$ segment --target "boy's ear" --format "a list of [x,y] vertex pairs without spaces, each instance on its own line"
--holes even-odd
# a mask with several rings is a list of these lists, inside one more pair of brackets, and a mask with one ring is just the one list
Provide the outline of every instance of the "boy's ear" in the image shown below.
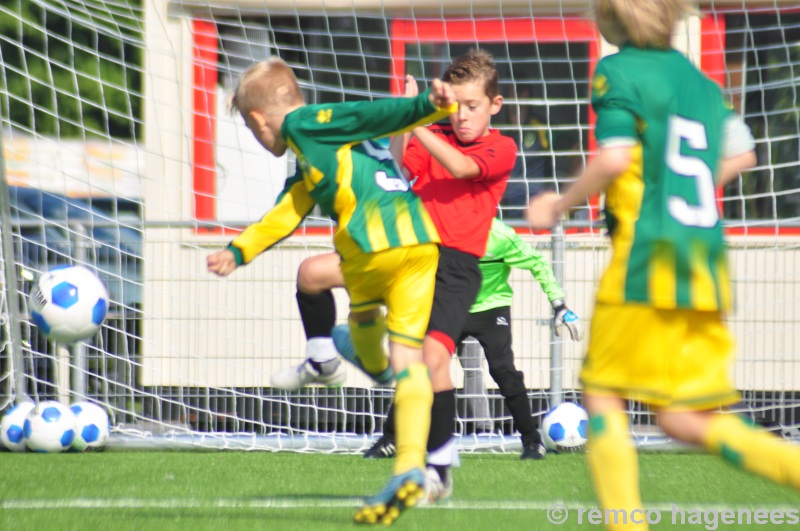
[[497,95],[493,98],[490,109],[491,115],[495,115],[499,112],[502,107],[504,99],[502,95]]
[[257,126],[259,130],[263,129],[266,125],[267,118],[265,114],[259,110],[250,110],[247,114],[253,124]]

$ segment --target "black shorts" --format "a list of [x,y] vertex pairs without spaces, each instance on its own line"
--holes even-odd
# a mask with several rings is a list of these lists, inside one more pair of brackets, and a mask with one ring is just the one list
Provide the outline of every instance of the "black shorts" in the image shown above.
[[446,344],[442,335],[450,339],[451,344],[445,345],[453,352],[469,316],[469,310],[476,298],[480,288],[482,277],[478,264],[478,257],[452,248],[440,247],[440,255],[438,264],[432,309],[427,333]]

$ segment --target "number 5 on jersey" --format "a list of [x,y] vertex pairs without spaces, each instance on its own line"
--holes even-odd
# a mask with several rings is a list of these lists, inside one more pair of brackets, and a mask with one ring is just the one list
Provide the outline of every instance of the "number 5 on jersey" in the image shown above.
[[690,205],[686,198],[676,195],[669,196],[667,205],[670,215],[683,225],[707,228],[715,226],[719,219],[716,203],[713,171],[700,157],[687,156],[680,152],[683,139],[691,149],[702,151],[708,149],[706,129],[703,123],[676,116],[670,116],[667,144],[666,163],[671,171],[680,176],[695,179],[698,205]]

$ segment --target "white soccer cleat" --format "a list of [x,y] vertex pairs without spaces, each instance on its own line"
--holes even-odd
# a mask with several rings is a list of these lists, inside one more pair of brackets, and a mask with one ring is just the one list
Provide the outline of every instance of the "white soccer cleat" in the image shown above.
[[446,482],[442,481],[436,469],[427,466],[425,476],[424,494],[417,504],[419,507],[428,506],[449,500],[452,496],[453,492],[453,485],[452,474],[448,473],[448,478]]
[[319,364],[320,370],[316,369],[310,358],[296,366],[287,368],[277,372],[272,375],[272,385],[276,388],[288,391],[294,391],[306,386],[315,384],[325,386],[338,386],[343,385],[346,379],[346,372],[345,367],[341,360],[337,358]]

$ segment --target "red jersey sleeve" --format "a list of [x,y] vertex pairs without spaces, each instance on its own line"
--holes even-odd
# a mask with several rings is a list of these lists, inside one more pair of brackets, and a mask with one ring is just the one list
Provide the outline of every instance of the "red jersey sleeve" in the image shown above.
[[475,161],[480,169],[480,174],[472,180],[496,180],[508,178],[516,163],[517,147],[514,141],[493,130],[493,134],[487,135],[484,141],[477,144],[476,148],[471,150],[466,154]]

